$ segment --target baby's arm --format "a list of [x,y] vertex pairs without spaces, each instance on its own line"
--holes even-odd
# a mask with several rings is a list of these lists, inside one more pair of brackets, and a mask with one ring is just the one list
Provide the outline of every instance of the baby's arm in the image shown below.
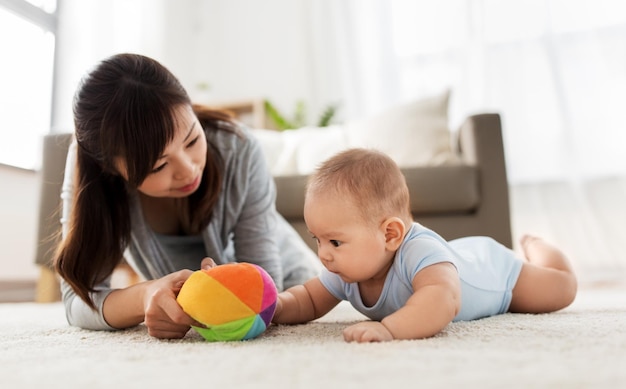
[[367,322],[359,323],[344,329],[344,337],[346,341],[368,342],[398,339],[416,339],[430,337],[440,332],[459,312],[461,301],[460,282],[456,268],[450,263],[445,262],[428,266],[416,274],[412,282],[414,292],[403,308],[386,317],[380,322]]
[[319,318],[327,313],[341,301],[334,297],[323,285],[317,277],[301,285],[294,286],[279,294],[278,297],[276,310],[272,321],[275,323],[289,324],[304,323]]

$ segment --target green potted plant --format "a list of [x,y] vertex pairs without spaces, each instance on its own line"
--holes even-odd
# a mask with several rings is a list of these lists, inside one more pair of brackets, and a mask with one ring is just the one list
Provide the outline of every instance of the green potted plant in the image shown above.
[[[288,118],[282,113],[266,98],[264,102],[265,107],[265,111],[277,130],[281,131],[300,128],[306,126],[306,118],[307,114],[306,109],[306,104],[301,100],[297,101],[292,117]],[[339,105],[335,103],[328,105],[321,113],[314,125],[317,127],[325,127],[329,126],[337,111]]]

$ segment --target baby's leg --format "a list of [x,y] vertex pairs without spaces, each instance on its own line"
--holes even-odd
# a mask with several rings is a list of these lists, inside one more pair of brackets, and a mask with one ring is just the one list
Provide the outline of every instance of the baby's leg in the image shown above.
[[576,296],[577,286],[577,281],[570,262],[562,252],[541,238],[525,235],[520,241],[527,260],[523,265],[517,282],[514,288],[510,309],[511,312],[544,313],[559,310],[571,304]]

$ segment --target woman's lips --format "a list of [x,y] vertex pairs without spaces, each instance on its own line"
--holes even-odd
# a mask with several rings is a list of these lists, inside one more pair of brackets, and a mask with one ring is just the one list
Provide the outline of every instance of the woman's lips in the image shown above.
[[200,176],[197,176],[192,183],[176,189],[177,191],[185,193],[191,192],[196,189],[199,185],[200,181]]

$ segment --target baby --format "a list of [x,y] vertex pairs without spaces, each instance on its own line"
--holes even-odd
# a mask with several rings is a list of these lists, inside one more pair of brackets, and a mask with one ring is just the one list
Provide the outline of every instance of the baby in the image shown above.
[[508,312],[541,313],[556,311],[570,305],[576,296],[577,282],[570,263],[561,251],[539,238],[527,235],[522,238],[521,243],[526,259],[518,259],[513,251],[488,237],[467,237],[447,242],[435,232],[413,221],[409,203],[409,193],[403,174],[393,160],[384,154],[373,150],[351,149],[340,153],[323,163],[309,179],[304,208],[304,215],[307,226],[317,243],[319,257],[324,267],[320,276],[279,294],[274,323],[302,323],[322,317],[342,300],[347,300],[359,311],[372,320],[355,324],[346,328],[343,333],[345,341],[368,342],[426,338],[437,334],[452,321],[472,320]]

